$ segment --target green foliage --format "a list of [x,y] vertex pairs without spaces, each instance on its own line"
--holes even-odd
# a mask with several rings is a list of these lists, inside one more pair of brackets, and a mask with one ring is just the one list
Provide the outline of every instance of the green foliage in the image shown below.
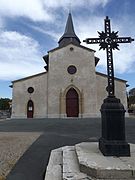
[[135,104],[135,96],[129,96],[129,105],[134,104]]
[[10,102],[12,101],[8,98],[0,98],[0,110],[8,110],[10,107],[9,102]]
[[135,88],[132,88],[129,92],[129,96],[135,96]]
[[127,101],[128,99],[128,112],[130,113],[134,113],[135,111],[135,88],[133,88],[129,91],[129,95]]

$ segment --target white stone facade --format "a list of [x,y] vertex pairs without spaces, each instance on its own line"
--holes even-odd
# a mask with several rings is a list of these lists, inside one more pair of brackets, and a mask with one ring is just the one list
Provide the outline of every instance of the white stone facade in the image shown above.
[[[100,108],[104,98],[107,97],[106,87],[107,85],[107,76],[100,73],[95,73],[95,62],[94,51],[90,49],[86,48],[82,46],[77,46],[71,43],[65,47],[57,48],[52,50],[48,53],[49,59],[49,68],[48,72],[40,73],[40,74],[29,77],[15,81],[13,81],[13,93],[12,114],[12,118],[27,118],[27,104],[30,99],[33,101],[34,106],[33,117],[36,118],[43,118],[47,117],[52,118],[60,118],[67,117],[66,108],[66,94],[70,88],[74,88],[78,94],[79,112],[78,117],[92,117],[99,116],[100,112]],[[116,92],[116,97],[120,98],[126,110],[127,105],[126,92],[126,81],[115,78]],[[77,72],[74,74],[68,74],[67,69],[70,65],[74,65],[77,69]],[[30,94],[27,90],[30,86],[34,88],[34,92]]]
[[[27,104],[30,99],[34,102],[34,118],[39,118],[46,117],[47,113],[47,78],[46,73],[42,73],[40,74],[19,80],[13,82],[13,89],[12,108],[12,118],[27,118]],[[34,92],[31,94],[28,93],[28,87],[32,87],[34,88]]]

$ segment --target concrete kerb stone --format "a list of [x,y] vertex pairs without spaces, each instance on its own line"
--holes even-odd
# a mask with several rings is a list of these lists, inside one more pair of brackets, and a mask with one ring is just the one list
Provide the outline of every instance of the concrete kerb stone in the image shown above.
[[79,167],[78,161],[75,150],[74,146],[67,146],[51,151],[49,162],[48,166],[47,167],[45,178],[45,180],[89,180],[89,179],[86,174],[80,172]]
[[79,180],[83,179],[83,180],[87,179],[87,175],[83,173],[80,172],[78,161],[75,150],[74,146],[67,146],[62,148],[63,150],[63,180]]
[[62,159],[62,148],[60,148],[58,149],[52,150],[50,156],[49,163],[46,170],[45,180],[62,180],[62,162],[63,164]]
[[76,152],[78,157],[81,172],[85,173],[91,177],[98,179],[126,179],[132,179],[131,180],[135,179],[135,145],[131,144],[131,157],[120,157],[122,158],[114,157],[107,157],[102,155],[98,148],[98,143],[93,143],[85,142],[87,143],[82,143],[75,145]]

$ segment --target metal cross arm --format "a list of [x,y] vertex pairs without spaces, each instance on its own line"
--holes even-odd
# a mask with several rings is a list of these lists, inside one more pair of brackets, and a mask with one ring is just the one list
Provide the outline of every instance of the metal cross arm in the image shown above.
[[82,41],[85,42],[88,44],[98,44],[105,41],[99,38],[88,38]]
[[130,37],[123,37],[113,38],[115,39],[111,38],[107,39],[106,37],[104,38],[87,38],[84,40],[82,41],[85,42],[88,44],[97,44],[105,42],[105,43],[109,43],[109,40],[114,43],[130,43],[135,40]]
[[[101,38],[103,37],[97,38],[88,38],[82,41],[85,42],[88,44],[99,44],[100,48],[99,50],[103,49],[104,51],[108,46],[109,44],[111,49],[112,48],[114,51],[115,49],[119,50],[118,46],[120,45],[117,43],[130,43],[135,40],[130,37],[115,37],[117,38],[111,37],[111,33],[109,37],[108,36]],[[99,32],[98,32],[99,34],[101,33]],[[116,33],[118,33],[117,31]],[[101,34],[100,36],[102,36]]]
[[130,43],[135,40],[130,37],[118,37],[118,30],[117,32],[111,31],[110,18],[109,20],[108,16],[107,16],[104,22],[105,22],[105,31],[99,32],[98,31],[99,37],[97,38],[86,38],[86,39],[82,41],[85,42],[88,44],[99,44],[100,48],[101,49],[105,50],[106,48],[107,58],[107,62],[108,80],[108,95],[109,97],[112,96],[114,97],[115,96],[114,89],[114,78],[113,61],[113,55],[112,50],[116,50],[115,49],[119,50],[118,45],[119,47],[119,43]]

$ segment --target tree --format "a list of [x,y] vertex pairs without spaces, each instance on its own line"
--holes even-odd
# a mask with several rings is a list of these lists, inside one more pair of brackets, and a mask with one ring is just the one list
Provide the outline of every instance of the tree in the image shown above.
[[0,110],[7,110],[11,107],[10,106],[9,102],[11,102],[11,99],[7,98],[0,98]]
[[135,88],[132,88],[129,92],[129,96],[135,96]]
[[129,91],[128,102],[129,112],[135,112],[135,88],[133,88]]

